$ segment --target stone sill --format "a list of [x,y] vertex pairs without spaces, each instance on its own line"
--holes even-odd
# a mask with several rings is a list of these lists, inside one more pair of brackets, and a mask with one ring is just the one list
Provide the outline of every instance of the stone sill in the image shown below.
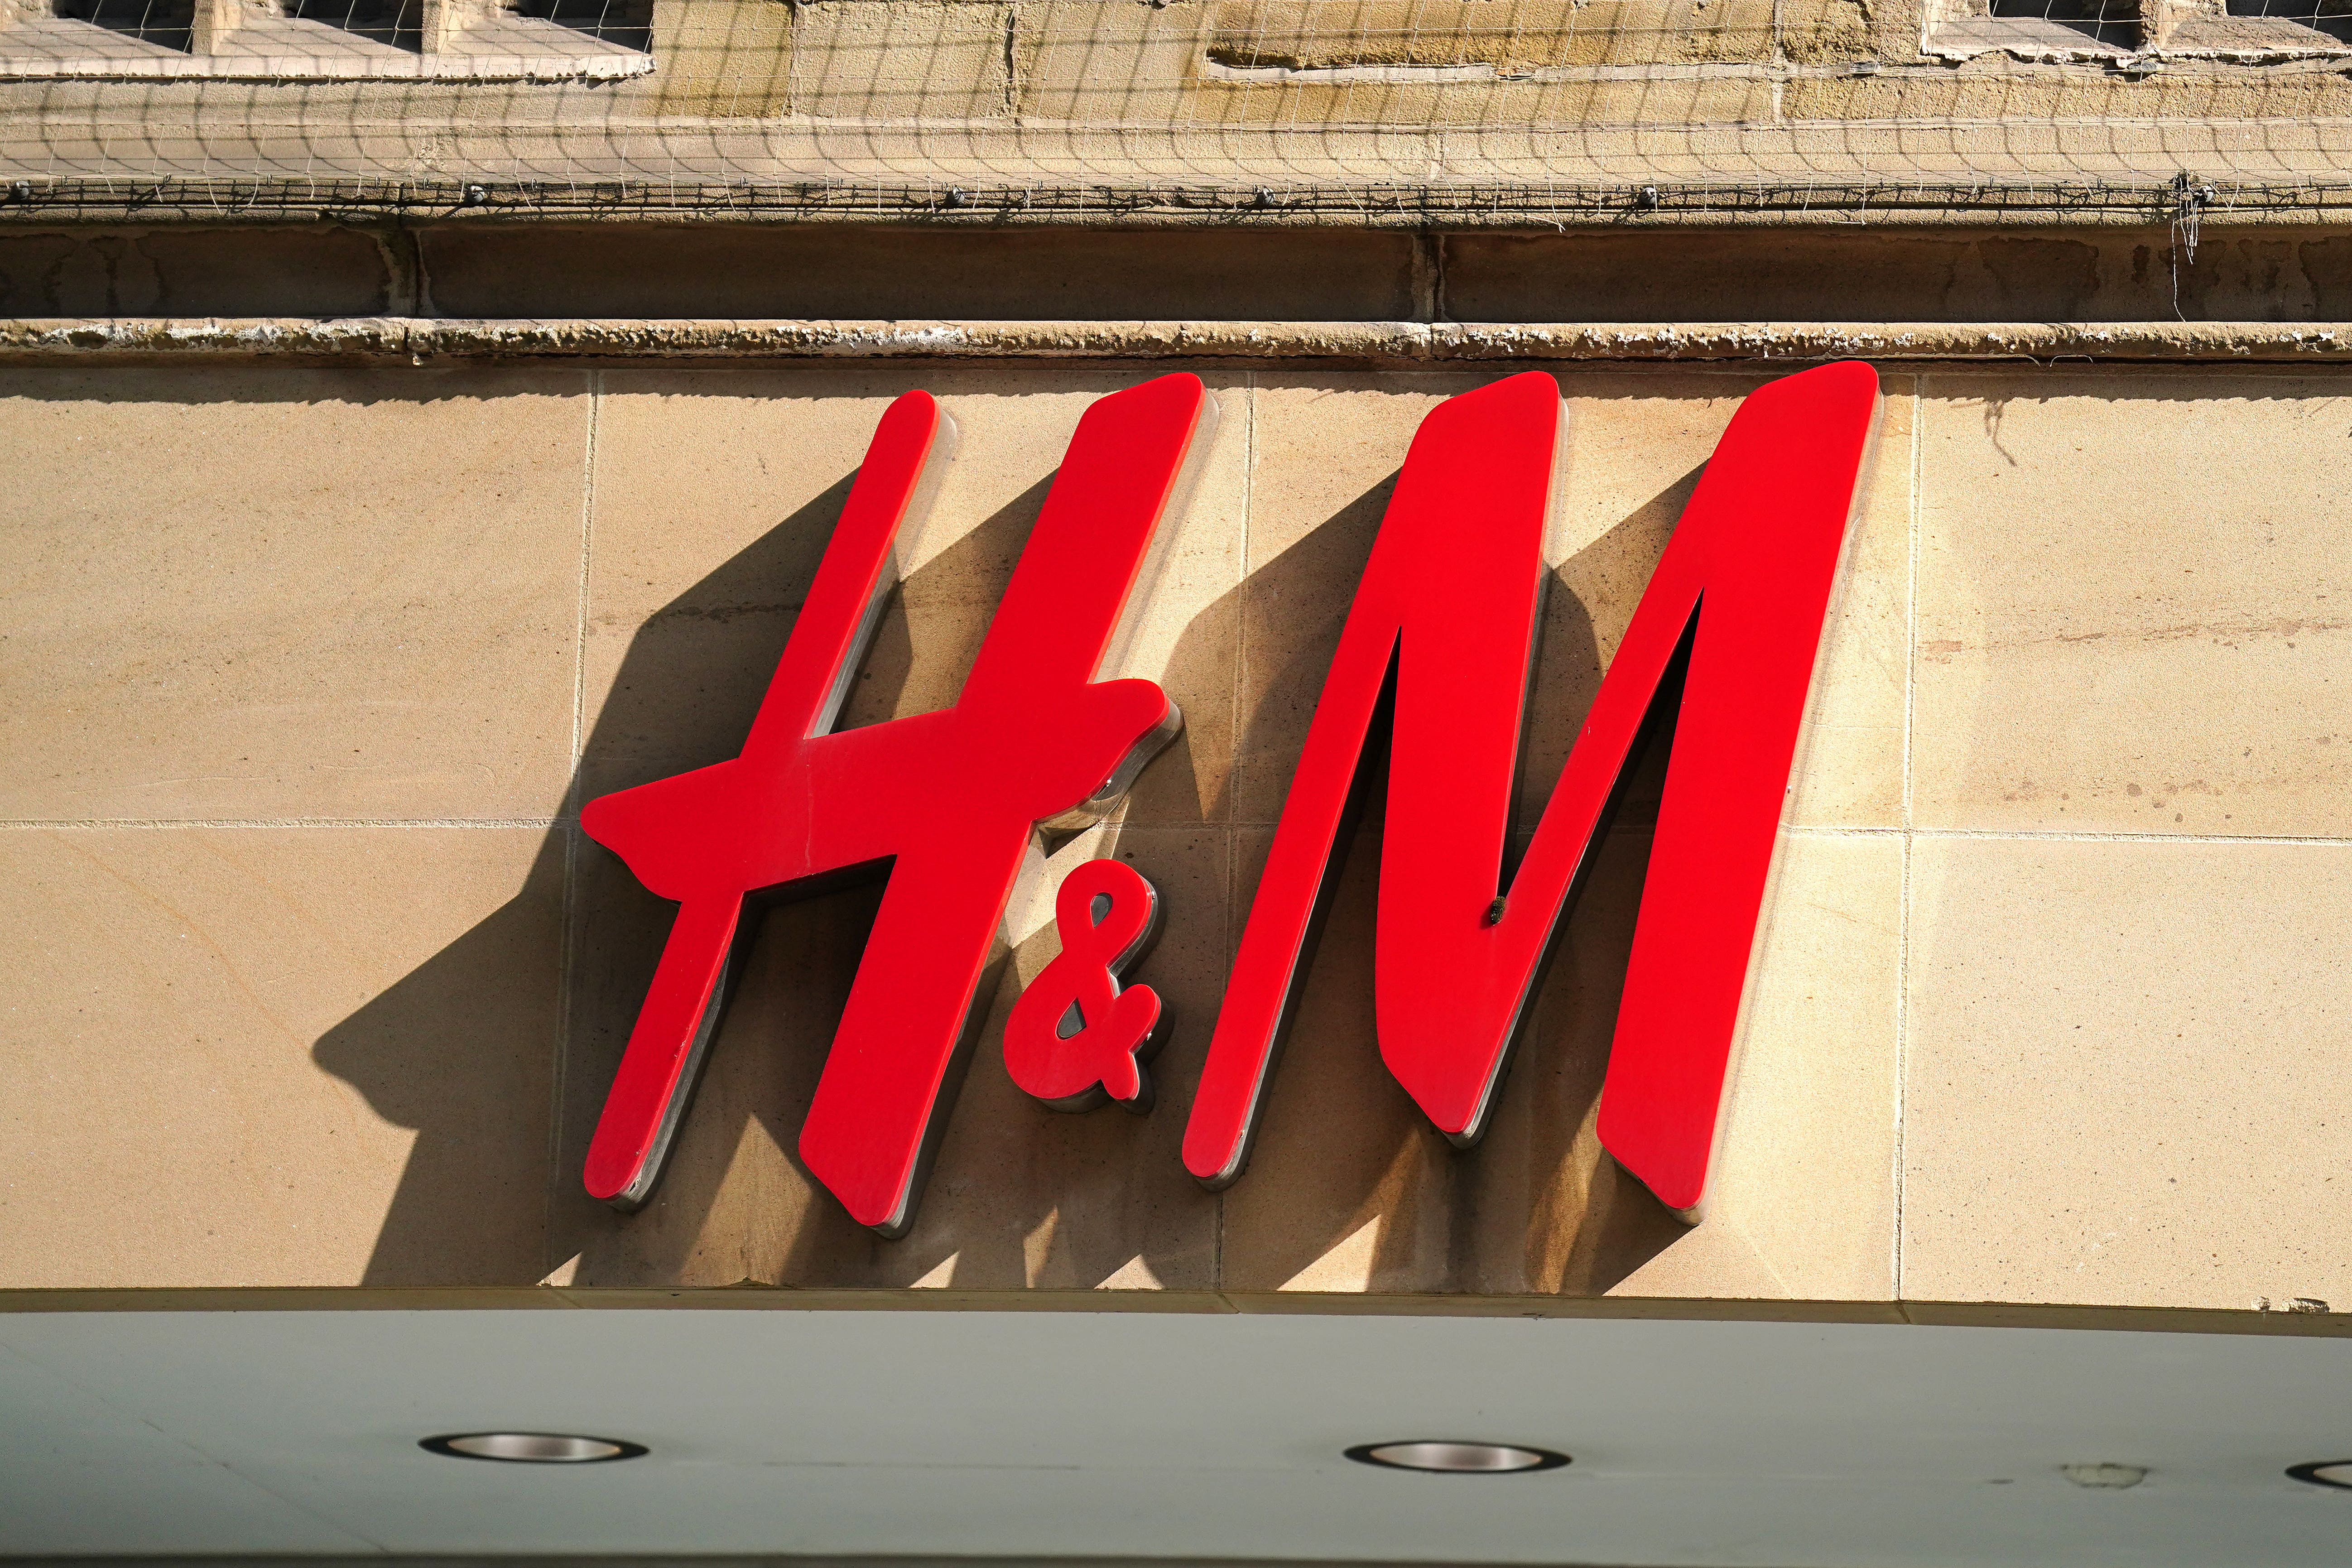
[[2034,18],[1974,17],[1950,21],[1934,29],[1927,37],[1921,51],[1932,58],[1958,61],[2002,52],[2021,61],[2107,64],[2129,58],[2133,51],[2097,40],[2078,30],[2055,22]]
[[279,18],[252,21],[231,33],[210,53],[196,54],[163,47],[88,22],[37,17],[0,27],[0,81],[46,79],[153,80],[157,79],[308,80],[447,79],[472,80],[617,80],[645,75],[655,68],[650,56],[593,38],[557,23],[509,16],[466,38],[464,48],[419,54],[315,22]]
[[1381,364],[1546,362],[1812,363],[1825,360],[2332,364],[2352,362],[2352,322],[1881,323],[1487,323],[1081,321],[912,321],[538,319],[451,320],[390,318],[108,319],[0,319],[0,362],[58,364],[93,362],[289,360],[422,363],[451,360],[586,361],[1016,358],[1318,360]]

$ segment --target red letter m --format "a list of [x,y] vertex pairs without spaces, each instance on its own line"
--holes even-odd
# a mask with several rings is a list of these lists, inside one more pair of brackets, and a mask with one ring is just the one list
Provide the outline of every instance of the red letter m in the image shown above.
[[1643,597],[1510,888],[1500,888],[1512,776],[1525,704],[1561,411],[1550,376],[1525,374],[1452,399],[1427,416],[1412,444],[1340,640],[1250,915],[1186,1135],[1186,1165],[1213,1186],[1239,1175],[1266,1090],[1313,914],[1336,867],[1335,842],[1375,710],[1393,677],[1393,739],[1378,907],[1375,1003],[1381,1058],[1438,1128],[1465,1145],[1483,1131],[1542,957],[1592,855],[1610,800],[1664,677],[1687,642],[1687,675],[1600,1111],[1600,1137],[1612,1154],[1675,1210],[1695,1211],[1703,1195],[1738,1012],[1811,674],[1877,401],[1870,367],[1843,363],[1778,381],[1746,399],[1721,440]]

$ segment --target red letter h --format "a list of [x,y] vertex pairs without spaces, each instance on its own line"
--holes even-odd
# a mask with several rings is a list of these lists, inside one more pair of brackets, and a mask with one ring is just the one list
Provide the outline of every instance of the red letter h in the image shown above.
[[1151,681],[1095,679],[1209,401],[1197,377],[1177,374],[1099,400],[1085,414],[959,700],[952,708],[836,733],[831,728],[889,584],[886,568],[927,466],[951,444],[952,427],[929,394],[909,392],[886,412],[740,757],[596,800],[582,813],[584,831],[622,856],[647,888],[681,905],[591,1145],[584,1176],[591,1194],[626,1209],[650,1194],[722,1009],[729,968],[755,930],[745,902],[854,868],[888,865],[888,886],[798,1142],[804,1163],[860,1222],[893,1236],[909,1224],[928,1148],[945,1115],[941,1096],[1033,826],[1099,816],[1181,724],[1175,707]]

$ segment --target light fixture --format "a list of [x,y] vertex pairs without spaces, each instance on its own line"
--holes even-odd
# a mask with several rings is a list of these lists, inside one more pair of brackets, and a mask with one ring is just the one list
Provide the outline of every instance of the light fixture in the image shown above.
[[2308,1462],[2289,1468],[2285,1473],[2293,1479],[2315,1485],[2341,1489],[2352,1489],[2352,1459]]
[[485,1432],[440,1436],[421,1440],[420,1447],[446,1457],[502,1462],[546,1464],[583,1464],[634,1458],[648,1452],[645,1446],[617,1439],[575,1435],[514,1432]]
[[1570,1463],[1570,1456],[1548,1450],[1511,1445],[1444,1440],[1412,1440],[1361,1445],[1345,1450],[1345,1457],[1359,1463],[1400,1469],[1449,1474],[1504,1474],[1530,1472],[1561,1468]]

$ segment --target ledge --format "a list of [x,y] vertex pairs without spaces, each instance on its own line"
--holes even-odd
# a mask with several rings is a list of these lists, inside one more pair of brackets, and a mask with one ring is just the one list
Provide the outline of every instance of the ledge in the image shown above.
[[[188,134],[181,156],[216,172],[189,175],[157,169],[145,123],[135,139],[86,141],[70,160],[57,142],[61,121],[0,119],[0,225],[351,223],[373,219],[747,225],[900,225],[983,230],[1083,226],[1485,230],[1528,233],[1776,227],[2143,227],[2183,216],[2179,171],[2220,170],[2196,187],[2194,207],[2205,226],[2235,229],[2352,224],[2352,184],[2340,164],[2297,174],[2280,145],[2263,154],[2279,165],[2268,178],[2232,176],[2243,150],[2195,139],[2225,121],[2167,125],[2164,172],[2079,159],[2063,180],[2008,162],[1970,177],[1862,165],[1850,123],[1804,122],[1738,132],[1744,147],[1716,148],[1717,127],[1549,132],[1486,130],[1450,153],[1435,132],[1391,131],[1333,138],[1224,129],[1197,147],[1148,128],[1119,131],[1116,154],[1085,141],[1080,126],[1002,128],[966,121],[909,132],[852,121],[765,121],[755,133],[761,172],[711,170],[709,132],[612,121],[600,132],[484,123],[501,166],[602,167],[599,178],[422,172],[429,142],[373,142],[347,124],[304,131],[305,168],[279,167],[280,148],[240,123]],[[1486,177],[1473,182],[1431,173],[1450,157],[1474,159]],[[1901,71],[1835,79],[1855,89],[1886,87]],[[2296,128],[2326,157],[2324,119]],[[383,162],[395,143],[412,167],[395,174]],[[1715,170],[1708,178],[1675,177],[1696,164]],[[2303,73],[2332,82],[2342,68]]]
[[2352,323],[2182,322],[2078,323],[1456,323],[1171,321],[921,321],[536,319],[441,320],[407,318],[80,319],[0,319],[0,361],[39,363],[274,359],[379,363],[482,359],[539,361],[1093,358],[1321,360],[1402,364],[1538,361],[1796,363],[1827,360],[2333,363],[2352,361]]
[[675,1310],[837,1311],[908,1311],[1556,1318],[1709,1322],[1844,1323],[2333,1338],[2352,1337],[2352,1314],[2206,1308],[1911,1300],[1836,1300],[1511,1295],[1063,1289],[972,1291],[919,1289],[812,1289],[747,1283],[724,1287],[299,1287],[0,1289],[0,1313],[160,1311],[280,1311]]

